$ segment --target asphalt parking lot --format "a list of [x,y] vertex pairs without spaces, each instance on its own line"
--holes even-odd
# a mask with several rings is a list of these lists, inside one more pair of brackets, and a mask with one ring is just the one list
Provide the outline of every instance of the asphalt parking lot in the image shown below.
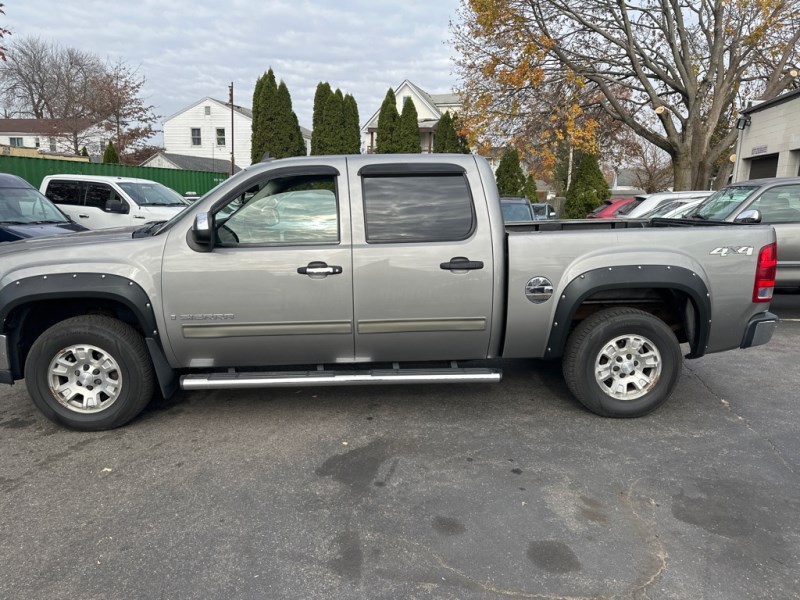
[[797,358],[800,354],[800,294],[780,294],[772,307],[784,320],[770,345],[687,361],[677,393],[661,410],[640,420],[610,420],[590,415],[571,399],[556,367],[541,361],[515,361],[507,366],[502,384],[185,393],[150,406],[143,416],[119,430],[91,434],[64,430],[42,418],[29,401],[23,384],[0,390],[0,598],[146,598],[373,599],[424,598],[463,599],[520,598],[778,599],[800,597],[800,450]]

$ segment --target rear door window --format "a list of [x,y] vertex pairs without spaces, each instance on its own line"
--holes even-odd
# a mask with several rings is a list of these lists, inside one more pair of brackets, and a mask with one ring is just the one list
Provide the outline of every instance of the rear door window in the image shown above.
[[366,238],[368,243],[416,242],[440,242],[465,240],[472,234],[475,224],[473,203],[467,182],[463,174],[441,174],[417,175],[363,176],[363,189]]
[[51,180],[48,184],[45,191],[48,198],[55,203],[67,205],[82,206],[84,203],[84,187],[81,181]]

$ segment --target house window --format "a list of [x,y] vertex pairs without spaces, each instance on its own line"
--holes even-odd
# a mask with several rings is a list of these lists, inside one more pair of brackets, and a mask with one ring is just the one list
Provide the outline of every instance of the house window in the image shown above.
[[48,139],[49,151],[52,152],[56,152],[56,142],[55,138],[51,137],[49,138]]
[[218,146],[225,146],[226,144],[225,132],[225,128],[217,128],[216,131],[216,142]]
[[23,138],[21,137],[11,137],[10,136],[9,141],[10,146],[15,147],[23,147]]
[[40,148],[40,138],[35,136],[34,141],[35,148]]
[[103,154],[105,152],[106,148],[106,142],[101,140],[99,143],[100,153],[101,154]]
[[211,112],[211,107],[209,106],[205,106],[204,109],[204,113],[206,116],[210,116]]
[[191,142],[193,146],[201,146],[201,132],[200,128],[191,128]]

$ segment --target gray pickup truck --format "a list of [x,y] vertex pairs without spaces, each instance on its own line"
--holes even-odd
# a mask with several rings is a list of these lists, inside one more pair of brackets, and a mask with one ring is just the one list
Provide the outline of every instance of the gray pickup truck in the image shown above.
[[287,159],[254,165],[220,185],[166,223],[3,244],[0,253],[0,382],[10,384],[24,377],[32,401],[50,419],[75,429],[98,430],[120,426],[138,415],[158,389],[164,396],[183,390],[404,383],[492,382],[501,379],[498,358],[560,359],[568,388],[587,409],[604,416],[631,417],[650,413],[669,397],[680,375],[684,342],[688,357],[768,343],[777,319],[768,310],[775,278],[775,231],[769,226],[674,227],[643,221],[548,221],[505,225],[492,171],[483,158],[466,155],[365,155]]

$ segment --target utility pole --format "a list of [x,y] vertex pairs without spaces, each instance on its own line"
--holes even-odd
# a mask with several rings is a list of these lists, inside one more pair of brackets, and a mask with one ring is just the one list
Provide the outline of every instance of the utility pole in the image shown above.
[[234,173],[235,158],[234,151],[234,111],[233,82],[231,82],[229,86],[229,101],[231,109],[231,131],[230,133],[231,147],[230,172],[231,177]]

